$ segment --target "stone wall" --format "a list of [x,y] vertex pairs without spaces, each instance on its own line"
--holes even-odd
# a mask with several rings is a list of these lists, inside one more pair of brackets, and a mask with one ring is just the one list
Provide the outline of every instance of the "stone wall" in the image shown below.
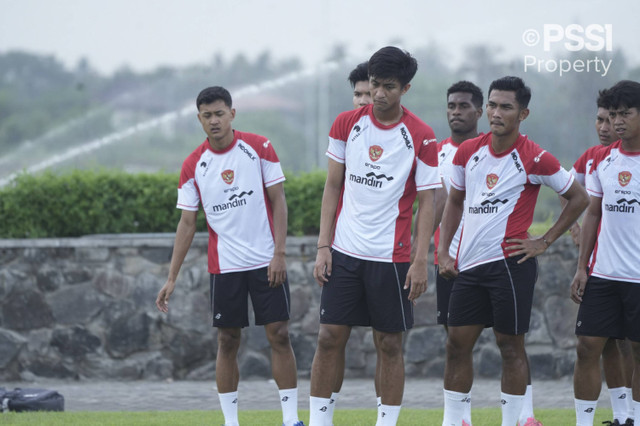
[[[34,380],[39,377],[79,379],[213,379],[215,372],[216,330],[211,327],[209,304],[209,276],[206,269],[207,234],[197,234],[183,266],[167,316],[155,308],[155,299],[166,278],[173,242],[173,234],[145,235],[107,235],[68,239],[0,240],[0,380]],[[539,260],[540,274],[535,292],[531,326],[526,341],[534,378],[555,378],[572,375],[576,341],[573,331],[577,307],[568,297],[568,288],[574,272],[577,253],[569,238],[565,237],[556,242]],[[316,343],[320,289],[312,279],[316,237],[288,237],[287,254],[292,304],[290,330],[300,376],[308,377]],[[415,306],[415,327],[406,334],[404,344],[407,374],[413,376],[443,376],[445,331],[435,323],[436,298],[433,271],[430,267],[429,288]],[[251,326],[243,331],[243,341],[239,356],[241,376],[270,376],[269,347],[262,327]],[[375,367],[375,354],[370,328],[355,327],[347,347],[346,377],[372,377]],[[491,330],[484,330],[475,350],[476,374],[491,377],[500,376],[500,359]]]

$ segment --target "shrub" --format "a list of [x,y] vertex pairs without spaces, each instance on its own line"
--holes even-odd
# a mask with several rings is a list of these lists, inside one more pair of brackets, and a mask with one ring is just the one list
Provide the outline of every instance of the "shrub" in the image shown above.
[[[50,172],[39,176],[21,175],[12,184],[0,189],[0,238],[74,237],[92,234],[174,232],[180,217],[180,210],[176,208],[178,174],[165,173],[145,174],[131,174],[119,171],[76,171],[57,175]],[[311,173],[288,177],[285,186],[289,211],[289,234],[298,235],[318,233],[320,206],[325,176],[324,172],[316,171]],[[198,215],[198,231],[206,231],[204,213]]]

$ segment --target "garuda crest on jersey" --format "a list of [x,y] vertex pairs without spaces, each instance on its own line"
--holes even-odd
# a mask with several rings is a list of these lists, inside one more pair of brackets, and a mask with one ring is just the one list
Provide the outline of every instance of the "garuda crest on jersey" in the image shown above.
[[632,175],[629,171],[623,171],[618,174],[618,181],[621,186],[627,186],[630,182]]
[[222,171],[221,176],[222,178],[225,183],[231,185],[234,179],[234,171],[229,169]]
[[383,152],[383,148],[377,145],[374,145],[369,148],[369,156],[371,160],[375,162],[376,161],[382,156]]
[[491,173],[486,176],[486,184],[489,189],[493,189],[497,183],[499,178],[496,174]]

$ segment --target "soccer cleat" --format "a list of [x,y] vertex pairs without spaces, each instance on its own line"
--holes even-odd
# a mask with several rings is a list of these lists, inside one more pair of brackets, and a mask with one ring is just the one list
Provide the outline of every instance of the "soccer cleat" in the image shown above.
[[524,424],[520,425],[523,426],[543,426],[543,424],[539,421],[537,420],[533,417],[529,417]]
[[471,426],[471,424],[466,422],[466,421],[463,420],[462,422],[462,426]]
[[[304,421],[299,421],[293,424],[295,425],[292,426],[305,426],[303,422]],[[285,426],[284,423],[283,426]]]
[[634,426],[634,419],[630,418],[627,418],[627,419],[624,424],[624,426]]
[[[617,419],[612,420],[614,421],[606,421],[602,422],[602,424],[610,426],[622,426]],[[626,426],[626,421],[625,424]]]

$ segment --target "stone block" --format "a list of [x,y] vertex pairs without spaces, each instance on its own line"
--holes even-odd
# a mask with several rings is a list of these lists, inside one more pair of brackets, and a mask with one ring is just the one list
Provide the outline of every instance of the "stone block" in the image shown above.
[[110,255],[110,249],[106,247],[78,247],[75,251],[75,255],[76,259],[79,263],[90,262],[101,263],[105,262],[109,259]]
[[122,358],[139,351],[143,351],[147,348],[149,336],[150,318],[144,313],[137,313],[139,314],[129,316],[121,317],[113,323],[112,328],[108,331],[106,345],[108,352],[115,358]]
[[22,348],[26,343],[26,339],[19,334],[5,329],[0,329],[0,369],[6,368],[17,356]]
[[58,329],[53,331],[51,342],[51,346],[56,347],[62,355],[74,358],[78,358],[90,353],[95,352],[102,344],[100,338],[94,335],[82,327],[76,326],[69,329]]
[[418,299],[416,304],[414,307],[414,327],[437,325],[437,308],[436,293],[432,294],[424,294]]
[[95,317],[103,308],[106,305],[107,297],[102,295],[95,290],[92,285],[87,284],[63,288],[48,296],[48,301],[51,306],[55,323],[68,325],[85,324]]
[[544,310],[546,321],[548,325],[549,333],[555,345],[561,349],[566,349],[575,347],[577,340],[575,334],[575,330],[578,307],[567,295],[562,296],[551,296],[545,301]]
[[239,362],[240,380],[244,380],[253,377],[271,377],[271,367],[269,359],[262,354],[252,351],[247,351],[240,357]]
[[417,363],[427,361],[444,355],[445,351],[445,346],[447,335],[442,326],[432,326],[430,327],[418,327],[411,330],[407,333],[407,338],[404,352],[404,356],[407,363]]
[[499,349],[495,346],[490,346],[488,345],[481,348],[474,358],[474,364],[477,366],[476,369],[478,375],[484,377],[490,377],[492,378],[501,377],[502,367],[502,361]]
[[53,323],[54,319],[51,308],[41,293],[34,290],[15,288],[13,292],[6,298],[2,304],[2,316],[4,328],[15,330],[30,330],[49,326]]
[[93,278],[93,285],[97,290],[106,295],[118,299],[127,298],[131,292],[131,288],[133,285],[133,279],[124,275],[120,272],[112,268],[102,269],[97,272]]

